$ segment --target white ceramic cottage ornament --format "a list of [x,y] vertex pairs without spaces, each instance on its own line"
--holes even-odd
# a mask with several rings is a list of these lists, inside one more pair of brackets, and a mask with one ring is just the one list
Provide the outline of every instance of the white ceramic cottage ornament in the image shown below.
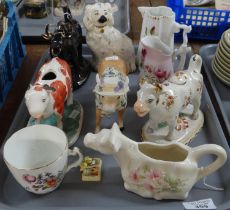
[[118,113],[118,121],[120,129],[123,129],[123,116],[125,109],[127,105],[127,93],[129,90],[129,78],[125,73],[127,72],[125,62],[116,56],[111,56],[113,57],[108,57],[103,60],[102,61],[99,66],[98,72],[99,72],[96,76],[96,86],[94,90],[95,94],[96,110],[96,127],[95,132],[98,132],[100,130],[101,118],[104,116],[109,116],[116,112]]
[[71,71],[69,65],[63,60],[57,57],[55,57],[43,65],[37,73],[34,85],[31,85],[25,94],[25,102],[31,117],[27,125],[46,124],[59,127],[64,130],[68,138],[70,147],[77,139],[79,135],[82,126],[83,116],[83,110],[81,105],[77,101],[73,100],[72,84],[72,80]]
[[116,55],[123,59],[126,62],[129,72],[132,72],[136,70],[135,59],[135,54],[133,45],[132,40],[123,34],[114,27],[114,22],[113,13],[118,9],[115,4],[111,5],[110,3],[102,3],[98,2],[91,5],[86,6],[84,15],[83,22],[87,31],[86,37],[86,41],[88,45],[92,51],[94,55],[95,62],[96,66],[103,58],[110,56]]
[[[103,129],[97,134],[88,133],[84,139],[84,144],[88,147],[104,154],[111,154],[116,159],[121,170],[121,174],[124,181],[124,185],[125,189],[146,198],[153,198],[158,200],[167,199],[184,199],[188,197],[189,192],[195,183],[202,178],[212,173],[221,167],[225,162],[227,158],[227,154],[223,148],[214,144],[207,144],[192,148],[180,143],[173,143],[165,145],[154,144],[150,142],[138,143],[130,139],[122,134],[117,124],[114,124],[112,129]],[[199,159],[207,155],[213,155],[217,156],[217,159],[206,167],[198,167],[198,163]]]
[[142,84],[140,89],[137,94],[137,100],[134,106],[134,109],[141,118],[149,113],[149,119],[144,126],[142,130],[142,134],[143,140],[156,142],[159,143],[167,143],[167,141],[179,141],[184,143],[188,143],[193,138],[203,125],[203,115],[199,108],[200,108],[201,98],[203,83],[203,78],[201,73],[202,59],[198,54],[191,57],[188,70],[177,72],[161,84],[150,84],[146,83]]

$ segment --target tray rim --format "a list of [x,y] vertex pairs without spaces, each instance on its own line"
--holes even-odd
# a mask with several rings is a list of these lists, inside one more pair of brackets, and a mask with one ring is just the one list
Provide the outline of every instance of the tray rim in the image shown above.
[[[216,123],[217,128],[219,135],[221,139],[221,146],[225,149],[229,156],[230,152],[230,148],[228,146],[226,138],[224,134],[220,123],[214,108],[206,86],[204,84],[203,95],[204,93],[208,103],[209,104],[211,105],[207,107],[210,109],[209,112],[213,113],[212,117],[213,117]],[[96,210],[103,209],[103,210],[108,207],[86,207],[88,206],[80,207],[76,207],[78,206],[72,207],[33,207],[35,208],[27,207],[28,208],[22,207],[12,206],[12,208],[8,206],[0,201],[0,210],[12,210],[17,209],[34,210],[32,209],[41,210],[47,210],[51,209],[51,210],[55,209],[60,210],[66,209],[71,210],[81,209],[82,210]],[[154,206],[155,208],[160,207],[157,209],[161,209],[161,204],[167,202],[180,202],[181,204],[181,210],[183,207],[182,202],[185,202],[182,200],[175,200],[171,201],[163,200],[163,201],[150,207],[148,206],[143,206],[145,210],[152,210]],[[0,152],[1,156],[0,157],[0,161],[2,158],[2,154],[3,146],[10,135],[12,135],[12,132],[16,132],[14,128],[13,123],[12,123],[4,140],[0,146]],[[224,203],[222,203],[218,206],[217,207],[218,210],[225,210],[230,209],[230,199]],[[25,108],[24,102],[24,98],[21,102],[19,107],[12,122],[15,122],[15,120],[20,113],[20,109],[23,109],[23,105]],[[130,210],[130,207],[115,207],[111,206],[108,210],[118,210],[116,209]],[[41,58],[39,62],[37,66],[36,70],[32,79],[33,80],[39,66],[43,63]],[[171,207],[165,206],[162,208],[165,210],[172,210]],[[48,50],[46,50],[42,56],[42,57],[47,54]],[[230,164],[230,161],[228,157],[228,164]],[[9,169],[7,172],[9,173]],[[87,53],[86,58],[88,55]]]
[[[229,120],[227,118],[226,112],[222,104],[222,101],[218,91],[214,82],[215,78],[214,80],[212,76],[211,77],[210,71],[208,67],[207,61],[204,58],[205,51],[209,48],[216,49],[218,45],[219,44],[209,44],[202,46],[199,51],[199,53],[201,56],[203,60],[203,62],[204,70],[210,83],[211,87],[212,90],[211,90],[214,95],[219,107],[220,111],[220,113],[223,119],[225,125],[227,129],[228,134],[225,134],[226,138],[227,139],[225,140],[230,139],[230,127]],[[213,71],[212,69],[212,65],[211,67],[211,71]],[[219,121],[221,125],[221,121],[219,119]],[[216,110],[216,112],[219,111],[219,110]],[[221,84],[221,81],[220,82]],[[215,109],[215,106],[214,107]],[[230,145],[230,142],[229,143]]]

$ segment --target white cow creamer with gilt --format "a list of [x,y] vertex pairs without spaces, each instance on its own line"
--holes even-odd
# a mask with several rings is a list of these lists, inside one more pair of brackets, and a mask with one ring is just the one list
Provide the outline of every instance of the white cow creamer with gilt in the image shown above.
[[137,100],[134,105],[134,109],[141,118],[149,113],[149,119],[144,126],[142,130],[142,134],[143,140],[152,141],[161,143],[161,139],[172,141],[178,141],[186,143],[192,139],[202,126],[204,121],[202,112],[200,111],[200,107],[203,84],[203,78],[201,73],[202,59],[198,54],[191,57],[188,70],[177,72],[170,77],[161,84],[150,84],[146,83],[142,84],[140,89],[137,94]]

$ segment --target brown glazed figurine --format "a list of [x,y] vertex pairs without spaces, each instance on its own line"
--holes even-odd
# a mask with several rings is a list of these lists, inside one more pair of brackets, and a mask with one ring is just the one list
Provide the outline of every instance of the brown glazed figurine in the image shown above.
[[98,67],[98,73],[96,76],[96,86],[94,90],[96,98],[95,97],[96,107],[96,127],[95,132],[99,132],[100,129],[101,119],[104,116],[109,116],[115,112],[119,113],[118,114],[118,122],[120,129],[123,129],[123,116],[125,109],[127,105],[127,93],[129,90],[129,80],[127,75],[128,71],[125,62],[117,56],[110,56],[112,57],[107,57],[101,61]]

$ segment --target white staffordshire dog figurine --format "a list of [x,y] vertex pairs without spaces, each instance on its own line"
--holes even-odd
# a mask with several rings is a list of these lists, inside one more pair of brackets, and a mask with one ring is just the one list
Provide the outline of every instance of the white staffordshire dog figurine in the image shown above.
[[123,34],[114,27],[114,22],[113,13],[118,9],[116,5],[112,5],[109,3],[103,3],[97,2],[97,3],[86,6],[84,15],[83,22],[87,30],[86,41],[93,53],[95,58],[95,64],[97,65],[102,59],[106,57],[115,55],[120,57],[126,62],[127,66],[129,72],[133,72],[136,68],[135,61],[135,54],[133,44],[130,38]]

